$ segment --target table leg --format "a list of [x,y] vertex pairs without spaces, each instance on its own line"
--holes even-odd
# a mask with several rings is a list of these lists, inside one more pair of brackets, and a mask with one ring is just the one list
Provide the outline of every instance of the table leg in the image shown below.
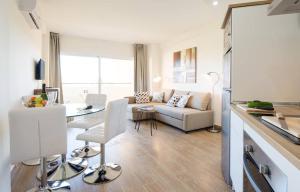
[[138,124],[137,131],[139,131],[141,122],[143,116],[143,112],[140,112],[140,115],[138,119]]
[[156,113],[154,113],[154,120],[155,128],[157,131],[157,126],[156,117]]
[[137,128],[138,120],[135,121],[135,125],[134,129],[136,129]]
[[153,135],[152,131],[153,133],[154,123],[153,119],[154,121],[153,114],[151,114],[151,120],[150,118],[151,123],[150,128],[151,136]]

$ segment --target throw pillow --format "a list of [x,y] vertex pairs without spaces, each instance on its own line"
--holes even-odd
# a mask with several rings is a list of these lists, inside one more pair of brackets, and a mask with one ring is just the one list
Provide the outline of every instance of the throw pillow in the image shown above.
[[184,108],[188,102],[188,101],[190,97],[190,95],[182,95],[176,105],[176,106],[180,108]]
[[180,100],[181,96],[173,95],[169,101],[168,101],[166,105],[171,107],[175,107],[179,100]]
[[189,95],[191,96],[187,104],[187,108],[188,107],[201,110],[202,111],[208,110],[207,109],[211,99],[210,93],[193,92],[192,91]]
[[167,103],[173,95],[174,94],[174,90],[172,89],[168,89],[170,90],[164,90],[164,95],[163,102]]
[[153,95],[152,102],[162,103],[164,95],[164,93],[162,92],[153,92]]
[[174,95],[188,95],[189,93],[189,91],[175,90],[174,91]]
[[136,92],[135,95],[136,102],[137,104],[148,103],[150,102],[150,99],[149,92]]

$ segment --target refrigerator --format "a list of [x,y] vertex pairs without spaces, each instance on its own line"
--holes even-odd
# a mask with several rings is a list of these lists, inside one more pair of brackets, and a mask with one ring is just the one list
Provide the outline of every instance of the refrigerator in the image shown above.
[[223,80],[222,101],[222,162],[222,171],[224,179],[227,184],[231,185],[230,172],[230,114],[231,108],[230,110],[231,102],[231,63],[232,51],[230,50],[224,55],[223,68]]

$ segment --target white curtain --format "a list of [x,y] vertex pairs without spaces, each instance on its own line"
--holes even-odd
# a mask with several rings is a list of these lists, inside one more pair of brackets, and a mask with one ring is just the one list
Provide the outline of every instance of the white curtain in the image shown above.
[[134,47],[134,90],[135,92],[142,91],[149,91],[149,71],[147,53],[147,46],[143,44],[135,44]]
[[60,41],[59,34],[57,33],[50,32],[50,40],[49,67],[49,85],[50,87],[59,88],[60,90],[59,95],[59,99],[60,103],[63,103],[63,94],[62,85],[61,74],[60,55]]

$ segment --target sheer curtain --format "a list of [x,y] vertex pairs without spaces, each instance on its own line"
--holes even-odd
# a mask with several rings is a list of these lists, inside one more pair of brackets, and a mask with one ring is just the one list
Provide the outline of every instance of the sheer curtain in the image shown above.
[[60,103],[63,103],[63,96],[62,83],[61,74],[60,55],[60,41],[59,34],[57,33],[50,32],[50,37],[49,64],[49,85],[52,87],[59,88],[60,90],[59,97]]
[[135,92],[140,91],[149,91],[149,71],[147,55],[147,46],[143,44],[135,44],[134,47],[134,90]]

